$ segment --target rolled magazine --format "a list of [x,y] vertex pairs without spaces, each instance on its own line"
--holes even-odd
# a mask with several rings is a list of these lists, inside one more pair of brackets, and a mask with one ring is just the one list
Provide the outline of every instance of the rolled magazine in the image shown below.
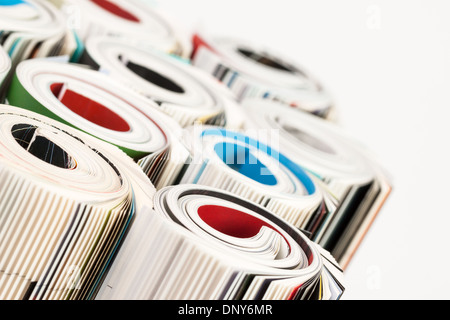
[[204,300],[250,300],[339,299],[343,292],[342,271],[330,255],[311,241],[297,229],[262,207],[222,190],[194,185],[180,185],[163,188],[155,195],[154,208],[145,215],[141,215],[133,226],[96,298],[100,300],[183,300],[187,299]]
[[[184,163],[183,152],[172,154],[181,133],[181,129],[178,124],[163,113],[159,111],[156,103],[144,98],[127,88],[120,85],[103,73],[88,69],[83,66],[44,59],[33,59],[19,63],[7,95],[7,99],[9,104],[27,109],[42,114],[90,134],[95,137],[118,147],[137,162],[141,163],[143,169],[153,183],[165,185],[171,183]],[[170,166],[169,170],[165,170],[166,166]]]
[[[319,229],[319,219],[307,228],[310,232],[314,230],[312,239],[331,252],[345,269],[362,239],[377,215],[392,189],[389,176],[375,159],[368,148],[363,148],[360,143],[346,133],[336,124],[324,120],[305,112],[301,112],[279,103],[267,100],[253,99],[247,99],[242,104],[245,111],[249,116],[245,127],[247,132],[262,130],[270,132],[275,132],[280,151],[287,154],[306,170],[321,181],[320,185],[337,200],[336,208],[329,207],[329,213]],[[259,135],[259,139],[264,139],[264,135]]]
[[201,34],[193,34],[193,45],[192,64],[210,74],[223,83],[235,94],[238,101],[248,98],[258,98],[279,101],[290,106],[313,114],[322,118],[331,119],[335,116],[334,101],[327,89],[297,62],[274,49],[254,42],[249,39],[242,39],[226,37],[212,37]]
[[0,299],[7,300],[30,299],[37,300],[90,299],[100,283],[133,218],[145,206],[151,205],[155,189],[137,165],[119,149],[54,120],[20,108],[0,105],[1,140],[0,177],[1,181],[0,214]]
[[36,58],[59,55],[65,48],[67,39],[70,35],[67,30],[63,14],[52,4],[48,1],[28,0],[26,1],[18,0],[0,2],[0,43],[11,58],[13,67],[21,61],[32,58]]
[[79,42],[79,46],[74,54],[76,59],[82,50],[86,41],[91,37],[96,36],[106,36],[116,38],[123,38],[132,42],[136,47],[151,48],[170,54],[185,58],[189,57],[191,50],[191,44],[189,39],[182,28],[164,12],[144,1],[136,0],[50,0],[55,4],[71,23],[69,27],[74,33]]
[[233,95],[223,86],[218,83],[209,75],[183,61],[163,53],[149,49],[140,49],[128,41],[121,39],[113,39],[109,37],[93,37],[87,41],[84,53],[78,62],[89,65],[107,74],[127,87],[152,100],[158,102],[160,109],[174,119],[183,127],[199,123],[225,126],[229,128],[238,129],[242,127],[244,120],[240,113],[240,106],[236,103]]

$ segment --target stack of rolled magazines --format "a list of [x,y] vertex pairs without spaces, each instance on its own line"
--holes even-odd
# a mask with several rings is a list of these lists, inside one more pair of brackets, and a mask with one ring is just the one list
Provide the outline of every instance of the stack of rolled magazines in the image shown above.
[[345,293],[344,272],[391,192],[388,175],[361,144],[344,132],[334,120],[338,110],[325,86],[296,62],[268,48],[243,40],[188,33],[174,19],[151,3],[138,0],[73,1],[69,0],[0,0],[0,300],[339,300]]

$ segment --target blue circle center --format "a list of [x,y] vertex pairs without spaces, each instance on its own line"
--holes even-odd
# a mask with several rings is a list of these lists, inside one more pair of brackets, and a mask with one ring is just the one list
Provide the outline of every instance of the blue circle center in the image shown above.
[[[209,136],[215,136],[235,140],[233,141],[239,142],[265,153],[269,156],[277,161],[282,165],[301,181],[308,194],[312,195],[317,191],[314,183],[302,167],[283,154],[263,143],[241,133],[219,128],[213,128],[202,131],[201,135],[202,137]],[[226,153],[223,152],[223,146],[219,146],[218,149],[222,148],[222,153],[217,155],[226,160]],[[250,159],[250,152],[249,153],[249,161]],[[248,170],[248,167],[243,169]],[[272,173],[273,179],[275,178]],[[236,143],[230,143],[234,145]],[[258,168],[262,170],[262,167]]]
[[245,176],[262,184],[273,186],[277,184],[277,180],[271,171],[252,153],[250,149],[244,146],[233,143],[223,142],[225,143],[219,143],[215,145],[215,152],[219,157],[227,166]]
[[0,0],[0,6],[13,6],[21,4],[29,4],[25,1],[21,0]]

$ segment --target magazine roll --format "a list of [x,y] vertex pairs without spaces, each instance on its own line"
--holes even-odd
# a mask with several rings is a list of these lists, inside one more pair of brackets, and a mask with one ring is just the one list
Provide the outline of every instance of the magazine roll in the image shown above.
[[181,131],[181,127],[159,110],[155,102],[143,98],[129,89],[122,86],[101,72],[89,69],[83,66],[44,59],[35,59],[21,62],[18,66],[7,96],[9,104],[27,109],[42,114],[90,134],[95,137],[118,147],[137,162],[142,163],[144,170],[152,182],[156,185],[160,180],[165,184],[171,181],[170,175],[176,176],[177,167],[183,164],[170,164],[172,172],[162,170],[170,160],[184,162],[183,158],[169,157]]
[[152,5],[139,0],[69,0],[59,1],[53,0],[53,2],[59,2],[58,7],[69,16],[74,15],[77,19],[74,23],[73,28],[82,45],[91,37],[98,36],[106,36],[116,38],[123,38],[132,41],[135,46],[146,48],[153,48],[171,54],[185,58],[189,57],[192,46],[188,38],[178,24],[170,17],[166,13]]
[[151,205],[155,189],[137,165],[119,149],[54,120],[30,111],[6,105],[0,105],[0,178],[1,182],[0,213],[0,299],[9,300],[29,299],[36,300],[75,300],[90,299],[95,293],[133,217],[146,206]]
[[213,38],[198,34],[193,35],[193,45],[192,64],[212,75],[227,86],[234,93],[239,101],[248,98],[256,98],[274,100],[313,114],[320,117],[330,119],[334,116],[334,102],[328,91],[311,75],[306,71],[304,67],[274,49],[243,39],[220,37]]
[[79,63],[87,64],[104,72],[127,87],[150,99],[158,102],[160,109],[174,119],[183,127],[199,123],[224,126],[235,129],[241,128],[244,122],[240,108],[227,88],[218,83],[214,78],[181,60],[154,50],[138,48],[128,41],[121,39],[113,39],[105,37],[94,37],[87,41],[85,51]]
[[179,185],[164,188],[155,195],[154,208],[145,215],[141,215],[131,229],[106,278],[96,298],[98,300],[255,300],[321,299],[339,299],[344,291],[342,284],[342,271],[330,255],[311,241],[297,229],[262,207],[222,190],[194,185]]
[[337,205],[314,235],[313,240],[321,244],[325,249],[329,250],[340,263],[345,268],[374,220],[391,191],[391,186],[387,175],[369,151],[337,125],[304,112],[300,112],[277,102],[248,99],[242,103],[243,108],[250,116],[245,129],[256,129],[277,130],[281,151],[287,154],[304,168],[320,179],[324,188],[337,200]]
[[36,0],[15,0],[13,1],[2,1],[0,4],[0,42],[11,58],[13,67],[19,62],[26,59],[59,55],[65,47],[68,35],[63,14],[52,4],[48,1]]
[[181,183],[189,183],[210,186],[234,193],[242,198],[247,199],[265,207],[296,227],[303,230],[315,215],[326,195],[316,183],[316,179],[288,157],[269,145],[242,132],[227,130],[219,127],[205,126],[194,126],[187,130],[183,140],[191,155],[190,161],[178,180]]

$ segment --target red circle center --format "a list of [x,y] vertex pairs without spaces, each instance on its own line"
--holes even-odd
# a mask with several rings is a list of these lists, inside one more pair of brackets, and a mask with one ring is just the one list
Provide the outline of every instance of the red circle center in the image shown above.
[[130,128],[129,124],[120,116],[103,105],[78,93],[66,88],[65,84],[61,83],[53,83],[50,87],[53,94],[68,108],[72,111],[85,119],[102,127],[112,130],[122,132],[128,132]]
[[241,238],[250,238],[256,236],[260,231],[263,226],[267,227],[277,232],[279,232],[269,224],[264,221],[246,213],[230,208],[212,205],[208,205],[198,208],[198,214],[201,219],[211,227],[220,232],[230,236]]

